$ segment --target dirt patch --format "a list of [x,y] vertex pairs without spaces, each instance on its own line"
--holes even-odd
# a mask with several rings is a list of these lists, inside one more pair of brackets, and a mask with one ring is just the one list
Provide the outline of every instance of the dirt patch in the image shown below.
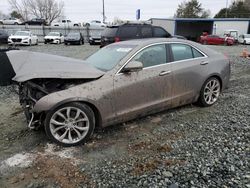
[[7,181],[11,188],[12,186],[16,187],[21,185],[25,186],[24,187],[28,185],[32,182],[40,182],[44,181],[46,182],[50,182],[50,184],[56,185],[63,188],[75,187],[79,187],[81,185],[88,185],[88,187],[94,187],[93,183],[89,180],[88,176],[81,172],[79,168],[73,165],[71,159],[63,159],[59,157],[53,156],[48,156],[40,155],[33,161],[35,161],[32,167],[23,170],[21,174],[17,174],[14,176],[9,177]]
[[134,175],[139,176],[144,174],[150,172],[154,171],[161,163],[161,161],[157,159],[153,159],[151,160],[150,160],[144,163],[142,162],[135,163],[133,169],[131,173]]

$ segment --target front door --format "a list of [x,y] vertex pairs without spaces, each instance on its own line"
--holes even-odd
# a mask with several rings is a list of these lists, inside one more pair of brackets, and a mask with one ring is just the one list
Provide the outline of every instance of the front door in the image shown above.
[[150,113],[157,111],[157,110],[166,108],[171,105],[171,93],[172,81],[171,64],[169,64],[169,56],[167,52],[165,44],[158,44],[146,48],[137,54],[131,61],[138,61],[142,63],[144,67],[142,70],[136,72],[124,73],[120,73],[115,76],[114,81],[114,86],[115,96],[114,105],[116,113],[116,117],[118,121],[123,121],[127,120]]

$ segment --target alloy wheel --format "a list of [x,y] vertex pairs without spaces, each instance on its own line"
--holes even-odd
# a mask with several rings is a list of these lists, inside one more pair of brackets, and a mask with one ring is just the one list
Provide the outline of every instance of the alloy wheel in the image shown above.
[[50,120],[49,125],[50,131],[53,137],[58,141],[62,143],[69,144],[74,144],[80,141],[85,138],[85,137],[88,133],[90,128],[90,121],[88,117],[85,112],[78,108],[74,107],[66,107],[58,110],[54,113]]
[[205,85],[204,92],[204,99],[207,104],[210,105],[214,104],[218,99],[220,94],[221,89],[220,82],[216,79],[212,79]]

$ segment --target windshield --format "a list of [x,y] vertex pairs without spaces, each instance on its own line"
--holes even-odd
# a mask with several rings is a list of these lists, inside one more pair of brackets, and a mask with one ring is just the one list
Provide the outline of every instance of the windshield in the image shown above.
[[60,36],[60,33],[51,32],[47,35],[50,36]]
[[246,38],[250,38],[250,34],[245,34],[244,37]]
[[81,35],[78,33],[69,33],[67,37],[79,37]]
[[132,49],[136,47],[135,45],[113,45],[103,48],[92,55],[88,58],[86,59],[86,63],[91,65],[103,71],[108,71],[112,69],[119,63],[121,59],[125,57]]
[[29,36],[29,32],[28,32],[19,31],[15,33],[15,36]]

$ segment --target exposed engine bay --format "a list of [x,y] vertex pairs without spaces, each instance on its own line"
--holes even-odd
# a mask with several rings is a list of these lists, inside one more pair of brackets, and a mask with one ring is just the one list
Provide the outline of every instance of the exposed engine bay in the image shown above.
[[63,90],[94,80],[95,79],[35,79],[33,80],[27,81],[23,83],[18,83],[19,89],[19,100],[21,105],[24,110],[25,115],[28,123],[29,123],[29,128],[33,129],[38,127],[42,125],[45,118],[44,117],[45,114],[37,114],[33,112],[33,108],[37,101],[43,97],[49,94]]
[[25,112],[26,118],[30,128],[35,128],[38,126],[42,125],[45,118],[46,112],[38,114],[32,111],[38,100],[49,94],[67,89],[99,78],[105,74],[101,71],[87,64],[82,60],[59,56],[34,52],[18,50],[19,49],[0,49],[0,86],[7,86],[14,83],[19,86],[18,92],[20,103]]

